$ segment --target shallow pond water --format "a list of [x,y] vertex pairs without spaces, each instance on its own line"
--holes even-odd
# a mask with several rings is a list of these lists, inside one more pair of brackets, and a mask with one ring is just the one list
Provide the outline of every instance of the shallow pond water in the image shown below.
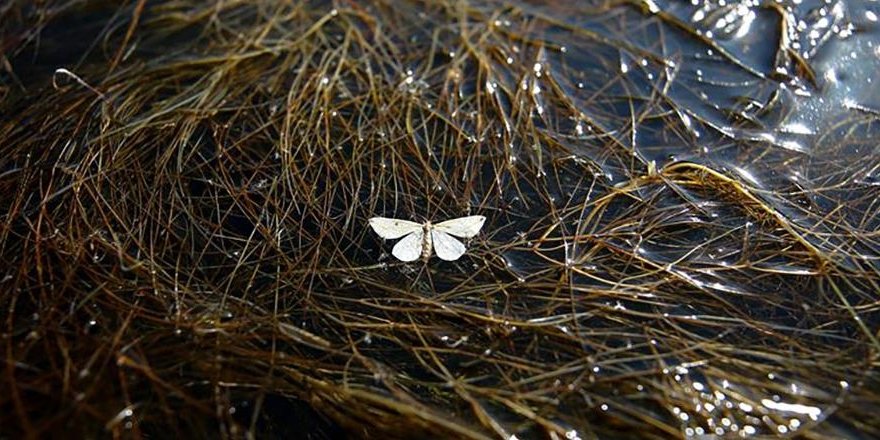
[[[871,438],[879,435],[880,269],[878,197],[880,91],[873,73],[880,70],[880,3],[869,1],[595,1],[566,5],[538,1],[212,2],[12,2],[0,12],[0,240],[4,373],[0,386],[0,438],[65,434],[141,437],[173,432],[181,436],[268,437],[645,438],[786,436]],[[479,213],[488,220],[461,260],[400,263],[367,225],[374,215],[431,222]]]

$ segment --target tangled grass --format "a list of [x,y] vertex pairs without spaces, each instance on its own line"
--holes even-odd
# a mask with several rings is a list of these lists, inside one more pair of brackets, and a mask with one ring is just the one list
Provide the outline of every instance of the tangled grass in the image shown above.
[[[277,2],[267,0],[124,2],[55,0],[37,6],[18,0],[0,8],[0,116],[0,298],[3,371],[0,383],[0,438],[111,435],[115,437],[238,437],[673,438],[694,435],[799,435],[805,438],[880,436],[878,209],[877,113],[867,95],[859,106],[812,108],[801,90],[821,95],[819,67],[781,43],[774,61],[792,74],[771,76],[755,55],[700,33],[671,7],[658,12],[636,2],[605,2],[576,6],[461,1]],[[460,261],[400,264],[366,225],[371,216],[439,220],[469,214],[486,215],[488,222]],[[815,127],[810,134],[784,129],[806,115]],[[797,14],[776,6],[756,8],[760,14]]]

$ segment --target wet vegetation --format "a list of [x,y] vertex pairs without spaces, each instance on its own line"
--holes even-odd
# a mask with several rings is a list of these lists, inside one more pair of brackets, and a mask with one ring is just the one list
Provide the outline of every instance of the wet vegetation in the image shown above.
[[[0,8],[0,437],[247,438],[676,438],[702,435],[873,438],[880,436],[880,169],[877,5],[838,1],[719,2],[637,1],[547,2],[478,0],[287,2],[265,0],[195,1],[11,0]],[[372,216],[436,221],[479,213],[489,220],[461,260],[399,263],[367,224]]]

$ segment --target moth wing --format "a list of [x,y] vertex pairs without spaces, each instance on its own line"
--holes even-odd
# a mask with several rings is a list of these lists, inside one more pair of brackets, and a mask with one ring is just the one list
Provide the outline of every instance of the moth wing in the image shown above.
[[446,261],[453,261],[458,259],[465,253],[466,249],[463,243],[443,231],[432,229],[431,234],[434,249],[438,257]]
[[479,215],[475,215],[448,220],[437,224],[433,226],[434,229],[461,238],[470,238],[478,234],[486,219],[486,217]]
[[369,220],[369,223],[373,230],[381,237],[385,239],[394,239],[399,238],[418,230],[422,229],[423,225],[413,222],[404,220],[380,217],[374,217]]
[[405,262],[410,262],[419,259],[422,253],[423,243],[423,230],[420,228],[412,232],[397,243],[395,245],[392,250],[392,255],[398,259]]

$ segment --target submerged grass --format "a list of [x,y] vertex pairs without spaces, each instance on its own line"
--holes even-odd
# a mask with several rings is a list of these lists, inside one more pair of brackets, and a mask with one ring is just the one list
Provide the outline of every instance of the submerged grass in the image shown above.
[[[329,2],[217,1],[112,2],[56,0],[37,5],[14,1],[0,8],[0,208],[0,236],[3,373],[0,382],[0,437],[67,435],[237,437],[673,438],[691,435],[800,435],[806,438],[880,436],[878,257],[877,114],[865,103],[832,113],[798,104],[798,90],[821,94],[812,75],[796,74],[805,57],[775,57],[792,75],[768,74],[761,63],[678,19],[677,10],[626,2],[551,7],[517,2]],[[371,216],[440,220],[469,214],[486,215],[487,224],[460,261],[401,264],[366,224]],[[811,137],[785,128],[806,113],[815,122]],[[775,7],[754,9],[762,14],[799,13]],[[777,54],[794,53],[780,41]]]

